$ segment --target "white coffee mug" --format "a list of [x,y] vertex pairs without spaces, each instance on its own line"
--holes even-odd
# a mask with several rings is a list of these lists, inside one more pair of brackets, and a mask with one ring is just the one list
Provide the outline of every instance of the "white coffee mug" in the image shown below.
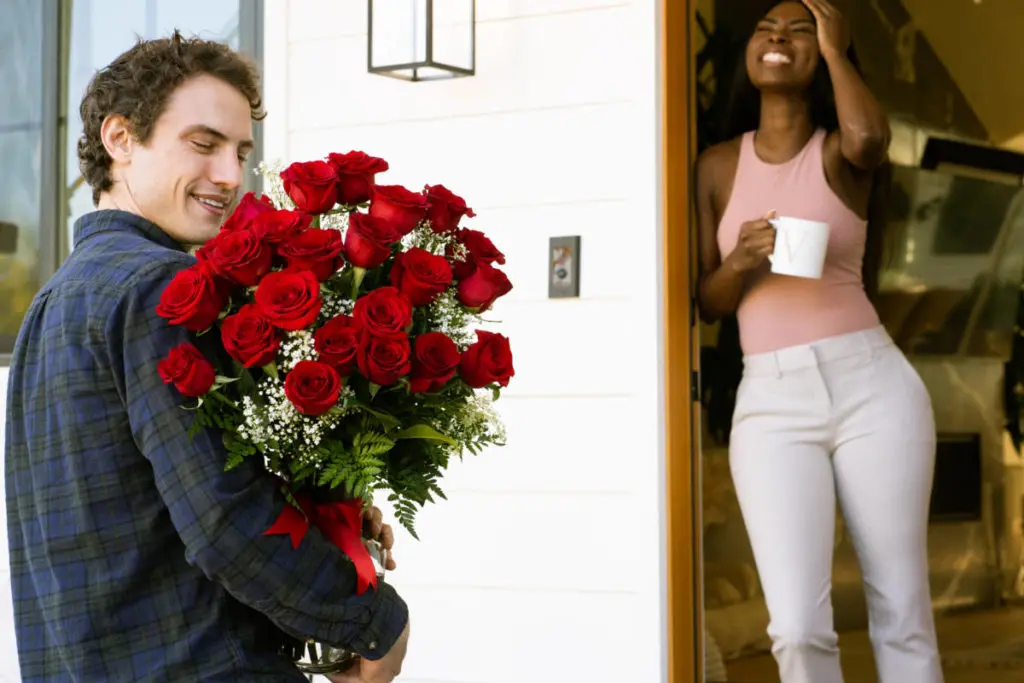
[[821,278],[826,256],[830,232],[830,225],[826,223],[790,217],[778,217],[769,221],[776,230],[775,251],[768,257],[771,264],[771,272],[782,275],[816,279]]

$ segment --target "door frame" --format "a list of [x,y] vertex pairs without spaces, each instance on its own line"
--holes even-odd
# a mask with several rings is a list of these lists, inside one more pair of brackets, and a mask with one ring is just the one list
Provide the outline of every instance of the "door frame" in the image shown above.
[[701,533],[699,459],[695,382],[699,338],[696,334],[693,297],[696,271],[696,231],[689,228],[693,225],[692,176],[694,143],[696,139],[695,82],[692,36],[696,0],[661,0],[661,124],[663,289],[666,483],[668,683],[703,682],[703,615],[701,583]]

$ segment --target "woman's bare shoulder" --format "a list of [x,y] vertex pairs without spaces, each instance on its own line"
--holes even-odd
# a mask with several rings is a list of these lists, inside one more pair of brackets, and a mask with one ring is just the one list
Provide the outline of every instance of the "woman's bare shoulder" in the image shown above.
[[710,200],[715,209],[716,214],[720,213],[732,192],[732,188],[739,162],[740,156],[742,136],[713,145],[706,149],[699,155],[696,168],[698,194]]
[[722,166],[735,166],[738,162],[741,148],[742,136],[741,136],[710,146],[701,153],[698,158],[698,169],[717,170]]

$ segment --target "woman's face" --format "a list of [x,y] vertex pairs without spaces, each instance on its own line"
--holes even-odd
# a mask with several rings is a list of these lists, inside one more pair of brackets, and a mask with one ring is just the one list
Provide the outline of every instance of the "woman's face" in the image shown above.
[[788,1],[777,5],[759,22],[747,46],[746,57],[747,72],[753,84],[761,91],[803,91],[811,85],[820,58],[816,26],[812,15],[802,2]]

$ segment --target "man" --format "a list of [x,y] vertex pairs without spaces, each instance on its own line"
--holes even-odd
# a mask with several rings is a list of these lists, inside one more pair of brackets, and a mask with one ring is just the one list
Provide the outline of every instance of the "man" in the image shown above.
[[189,335],[155,315],[161,291],[177,272],[195,262],[185,249],[212,238],[238,197],[246,156],[252,149],[252,120],[262,118],[258,77],[252,65],[223,45],[175,35],[169,39],[141,42],[95,76],[81,103],[84,132],[78,146],[80,165],[99,209],[77,221],[74,253],[38,294],[24,320],[10,368],[5,471],[16,631],[23,682],[46,681],[231,681],[305,681],[281,648],[288,636],[350,648],[362,656],[358,666],[335,681],[390,683],[401,668],[409,632],[406,605],[387,583],[357,597],[352,564],[315,530],[294,550],[286,536],[264,536],[285,505],[276,485],[253,465],[224,473],[225,459],[218,432],[204,431],[189,439],[192,415],[179,407],[180,397],[159,379],[156,362]]

